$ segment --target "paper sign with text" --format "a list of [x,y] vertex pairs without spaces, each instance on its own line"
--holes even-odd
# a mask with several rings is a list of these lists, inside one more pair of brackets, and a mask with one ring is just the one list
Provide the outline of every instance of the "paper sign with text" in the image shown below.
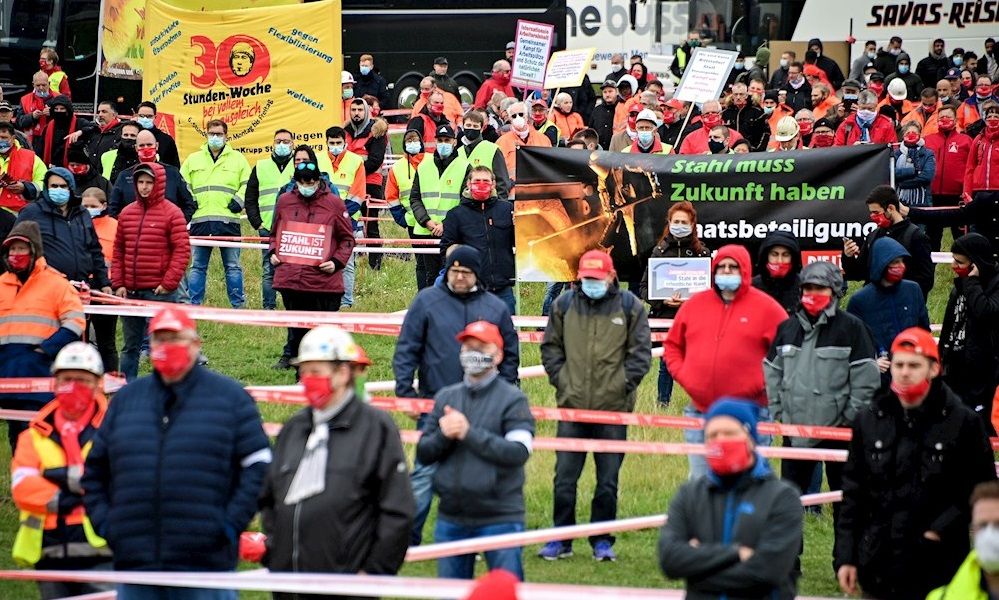
[[707,257],[686,258],[682,257],[667,257],[665,258],[650,258],[648,269],[648,292],[649,300],[660,300],[671,299],[678,291],[681,299],[687,299],[694,293],[711,288],[711,259]]
[[518,20],[515,42],[514,59],[512,67],[511,82],[513,86],[528,89],[543,89],[545,69],[554,40],[554,25],[524,20]]
[[277,256],[283,262],[315,266],[325,262],[330,253],[331,245],[331,238],[328,233],[326,224],[314,224],[292,221],[283,224],[282,228],[278,233],[278,241]]
[[555,52],[548,63],[544,80],[544,89],[571,88],[581,86],[584,77],[589,69],[597,48],[584,48]]
[[738,53],[734,51],[700,48],[695,48],[673,97],[682,101],[700,103],[720,98]]

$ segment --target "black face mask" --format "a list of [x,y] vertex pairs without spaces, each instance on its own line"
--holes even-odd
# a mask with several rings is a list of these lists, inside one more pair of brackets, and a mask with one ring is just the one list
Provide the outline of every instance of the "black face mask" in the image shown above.
[[129,139],[121,139],[119,142],[119,149],[135,151],[135,140]]
[[725,143],[712,140],[709,140],[708,143],[709,148],[712,154],[716,154],[720,153],[725,150]]
[[467,129],[463,131],[463,135],[469,142],[473,142],[479,139],[481,135],[481,131],[477,129]]
[[51,114],[53,119],[57,124],[62,125],[67,124],[70,120],[70,114],[67,112],[58,112],[52,111]]

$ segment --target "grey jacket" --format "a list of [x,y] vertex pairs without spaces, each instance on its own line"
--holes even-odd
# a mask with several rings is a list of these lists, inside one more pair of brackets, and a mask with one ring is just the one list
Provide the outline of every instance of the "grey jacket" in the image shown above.
[[[775,477],[765,459],[757,455],[755,466],[735,481],[724,482],[711,474],[684,484],[672,499],[666,524],[661,531],[658,548],[661,571],[668,577],[686,579],[686,600],[703,600],[724,598],[728,600],[781,600],[794,598],[795,588],[792,572],[802,538],[802,507],[798,492],[793,486]],[[746,561],[740,561],[738,549],[741,545],[752,548],[755,554]],[[689,543],[695,537],[700,542],[696,548]]]
[[[876,353],[873,338],[868,328],[860,319],[849,313],[841,311],[833,304],[819,315],[814,324],[802,308],[778,327],[777,334],[763,365],[770,410],[775,421],[790,424],[826,426],[850,426],[860,410],[869,404],[880,385],[880,375],[875,361]],[[816,445],[821,441],[808,438],[792,437],[792,446],[799,447]]]
[[[525,518],[523,488],[525,479],[523,466],[530,456],[529,444],[534,432],[534,421],[527,398],[519,388],[498,376],[479,389],[472,389],[464,382],[445,387],[436,394],[434,408],[426,422],[416,451],[418,460],[425,465],[439,463],[433,482],[433,489],[440,496],[439,515],[449,521],[468,526],[480,526],[498,523],[523,522]],[[471,425],[463,441],[445,438],[437,423],[445,413],[446,406],[463,413]]]

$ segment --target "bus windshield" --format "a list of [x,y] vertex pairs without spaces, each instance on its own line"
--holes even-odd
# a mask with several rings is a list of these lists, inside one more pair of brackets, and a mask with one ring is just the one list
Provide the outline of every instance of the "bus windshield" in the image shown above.
[[53,0],[1,0],[0,5],[0,38],[7,42],[22,39],[38,40],[40,47],[42,41],[53,42],[47,38],[52,16]]
[[769,41],[792,39],[805,0],[690,0],[689,19],[690,30],[698,30],[704,39],[721,48],[747,51]]

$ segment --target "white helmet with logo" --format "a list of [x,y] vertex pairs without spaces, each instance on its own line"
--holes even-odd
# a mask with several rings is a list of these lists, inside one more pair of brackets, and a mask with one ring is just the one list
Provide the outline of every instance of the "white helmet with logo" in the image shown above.
[[96,349],[88,343],[77,341],[68,344],[62,348],[56,356],[51,368],[53,374],[65,370],[79,370],[86,371],[99,377],[104,375],[104,366],[100,355]]
[[341,84],[354,84],[355,81],[352,74],[348,71],[342,71],[341,76]]
[[333,325],[322,325],[312,329],[303,336],[300,346],[298,356],[290,362],[295,365],[310,361],[328,361],[355,362],[359,360],[361,355],[359,346],[355,343],[351,335],[342,329]]

